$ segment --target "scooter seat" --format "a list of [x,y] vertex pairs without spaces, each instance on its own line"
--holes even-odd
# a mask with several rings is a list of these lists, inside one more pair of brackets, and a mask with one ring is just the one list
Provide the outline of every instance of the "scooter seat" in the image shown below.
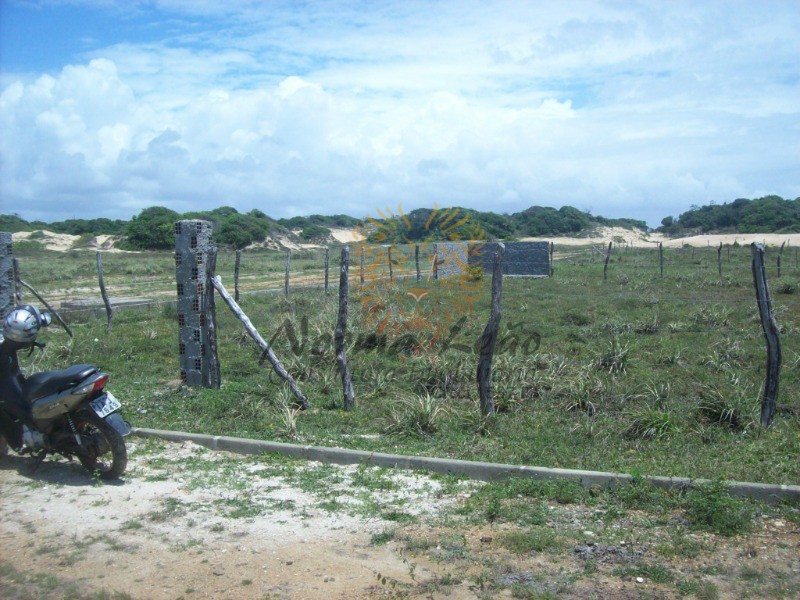
[[91,375],[99,371],[99,368],[93,365],[85,364],[71,366],[66,369],[46,372],[34,374],[27,378],[23,386],[23,394],[26,401],[31,402],[49,394],[61,392],[79,383]]

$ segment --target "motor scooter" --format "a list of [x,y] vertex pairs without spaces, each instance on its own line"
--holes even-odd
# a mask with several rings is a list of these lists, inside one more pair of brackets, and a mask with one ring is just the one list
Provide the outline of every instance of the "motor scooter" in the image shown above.
[[110,392],[105,389],[109,376],[98,367],[90,364],[78,364],[65,369],[37,373],[26,377],[19,366],[18,351],[43,348],[44,344],[35,341],[36,329],[31,338],[23,341],[9,339],[8,319],[17,311],[29,311],[25,315],[32,314],[42,327],[49,325],[52,319],[50,314],[26,305],[18,308],[8,316],[0,338],[0,457],[3,453],[4,440],[18,454],[29,454],[36,457],[35,470],[48,454],[56,453],[70,459],[76,457],[87,470],[103,479],[115,479],[123,474],[127,465],[127,453],[124,437],[130,434],[131,426],[120,415],[121,402]]

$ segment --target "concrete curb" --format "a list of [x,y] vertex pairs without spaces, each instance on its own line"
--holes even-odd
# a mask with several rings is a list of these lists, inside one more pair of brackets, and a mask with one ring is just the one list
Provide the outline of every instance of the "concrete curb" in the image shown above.
[[[370,464],[376,466],[430,471],[440,474],[459,475],[482,481],[494,481],[516,476],[542,480],[558,478],[576,480],[586,487],[615,487],[628,484],[633,480],[633,475],[616,473],[526,466],[402,455],[337,448],[332,448],[239,438],[140,428],[133,428],[133,435],[146,438],[153,437],[176,442],[190,441],[210,449],[245,454],[275,453],[290,457],[332,464]],[[732,495],[752,498],[773,504],[785,501],[800,502],[800,485],[777,485],[729,481],[729,491]],[[666,489],[687,489],[709,480],[672,477],[647,476],[642,478],[659,488]]]

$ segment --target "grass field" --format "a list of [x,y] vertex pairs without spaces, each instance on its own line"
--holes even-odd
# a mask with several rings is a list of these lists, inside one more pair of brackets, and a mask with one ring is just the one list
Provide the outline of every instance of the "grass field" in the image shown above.
[[[123,401],[127,418],[136,426],[281,440],[294,439],[304,443],[552,467],[591,469],[649,475],[721,478],[785,484],[800,484],[800,277],[794,248],[786,251],[781,279],[774,268],[777,249],[769,249],[771,291],[782,338],[783,364],[778,412],[769,431],[758,425],[760,387],[763,382],[766,353],[753,291],[749,246],[723,250],[723,275],[719,277],[716,248],[666,251],[665,275],[660,277],[657,251],[632,249],[613,253],[605,281],[601,256],[585,248],[558,250],[554,277],[544,280],[506,279],[503,291],[503,332],[494,374],[497,415],[483,420],[478,411],[475,344],[489,316],[489,277],[476,282],[473,310],[455,331],[448,321],[448,349],[441,352],[441,343],[421,354],[391,335],[383,343],[355,294],[351,300],[349,360],[356,388],[356,410],[344,412],[331,340],[336,318],[338,269],[332,268],[330,295],[319,289],[298,290],[289,295],[243,295],[241,305],[307,394],[313,409],[299,413],[290,408],[291,396],[266,365],[259,365],[259,351],[221,300],[216,306],[223,382],[221,390],[188,389],[179,385],[177,314],[170,304],[116,314],[112,333],[105,333],[105,317],[72,317],[73,341],[55,327],[41,337],[48,350],[23,359],[30,372],[84,362],[101,364],[111,375],[110,389]],[[27,244],[17,249],[23,277],[49,299],[57,290],[96,289],[94,253],[40,251]],[[142,290],[174,291],[174,262],[170,253],[102,255],[109,288],[140,282]],[[283,259],[276,253],[245,253],[242,273],[273,273],[253,286],[282,287]],[[304,262],[293,259],[293,269],[320,277],[320,252]],[[233,253],[221,253],[217,269],[232,290]],[[454,295],[438,294],[438,315],[447,310]],[[415,287],[431,292],[440,283],[428,282]],[[330,252],[334,266],[339,252]]]

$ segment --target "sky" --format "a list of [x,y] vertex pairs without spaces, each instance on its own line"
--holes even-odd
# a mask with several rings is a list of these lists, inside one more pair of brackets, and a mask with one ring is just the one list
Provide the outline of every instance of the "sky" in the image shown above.
[[0,212],[49,222],[71,218],[130,218],[149,206],[165,206],[182,213],[231,205],[242,213],[256,208],[275,218],[314,214],[377,215],[379,210],[458,206],[511,214],[532,206],[573,206],[596,215],[642,219],[653,226],[694,206],[776,194],[789,199],[800,196],[800,4],[797,0],[649,1],[595,0],[319,1],[247,0],[0,0]]

